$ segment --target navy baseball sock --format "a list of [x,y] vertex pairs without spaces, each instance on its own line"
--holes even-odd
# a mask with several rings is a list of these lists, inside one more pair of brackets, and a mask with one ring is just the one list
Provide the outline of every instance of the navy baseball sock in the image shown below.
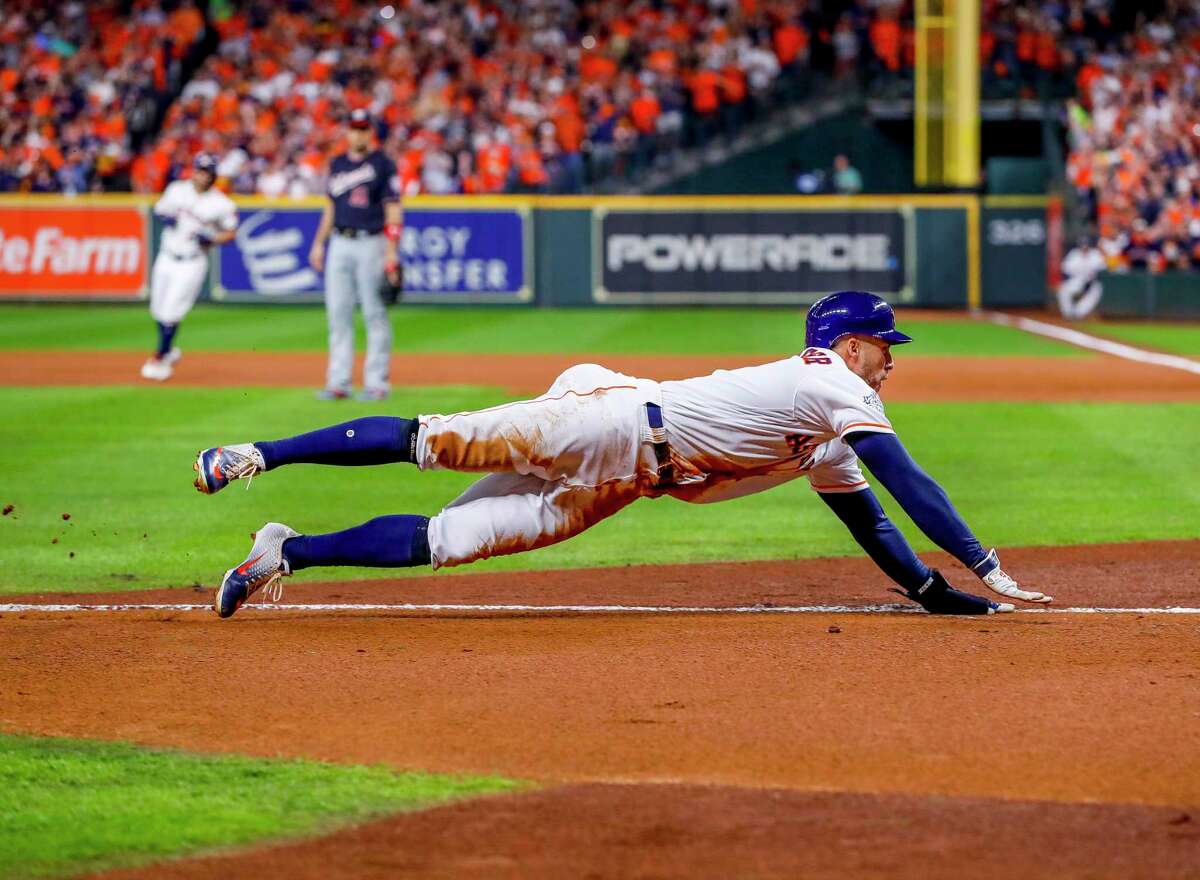
[[418,424],[415,419],[403,419],[395,417],[376,416],[362,418],[292,437],[274,441],[261,441],[253,443],[262,454],[267,470],[287,464],[298,463],[310,463],[347,466],[361,466],[400,462],[413,462]]
[[340,532],[318,535],[304,535],[288,539],[283,544],[283,555],[291,571],[309,567],[330,566],[409,567],[430,564],[431,560],[427,534],[429,518],[417,515],[392,515],[375,518],[363,524]]
[[179,324],[166,324],[157,322],[159,340],[156,355],[160,359],[170,352],[175,334],[178,328]]

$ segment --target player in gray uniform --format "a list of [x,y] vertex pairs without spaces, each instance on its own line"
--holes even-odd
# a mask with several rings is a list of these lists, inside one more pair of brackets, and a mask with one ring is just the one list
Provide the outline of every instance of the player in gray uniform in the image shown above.
[[392,339],[390,321],[380,291],[385,273],[392,284],[398,283],[398,245],[401,229],[398,179],[395,164],[379,150],[371,150],[372,122],[366,110],[355,110],[350,115],[348,133],[349,151],[334,157],[330,165],[327,192],[329,200],[323,213],[308,260],[315,270],[325,272],[325,299],[329,332],[329,358],[325,389],[317,396],[331,401],[350,397],[354,354],[353,317],[356,299],[362,309],[367,331],[367,351],[361,400],[384,401],[390,392],[390,352]]

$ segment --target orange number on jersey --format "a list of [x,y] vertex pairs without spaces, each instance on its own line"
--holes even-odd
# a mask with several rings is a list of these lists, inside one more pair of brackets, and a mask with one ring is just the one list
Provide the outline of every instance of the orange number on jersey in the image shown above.
[[812,348],[808,348],[800,355],[805,364],[811,365],[816,364],[822,364],[827,365],[832,363],[832,360],[825,354],[818,349]]

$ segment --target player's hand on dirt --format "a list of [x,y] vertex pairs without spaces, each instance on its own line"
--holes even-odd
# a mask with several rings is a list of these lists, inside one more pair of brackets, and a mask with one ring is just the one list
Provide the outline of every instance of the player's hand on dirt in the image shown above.
[[319,272],[323,271],[325,257],[324,244],[315,243],[310,250],[308,258],[309,264],[315,271]]
[[[1052,602],[1052,597],[1041,592],[1022,589],[1017,582],[1000,567],[997,551],[993,548],[985,560],[976,570],[983,581],[989,588],[998,594],[1009,598],[1039,604],[1047,604]],[[988,573],[979,573],[984,569]]]

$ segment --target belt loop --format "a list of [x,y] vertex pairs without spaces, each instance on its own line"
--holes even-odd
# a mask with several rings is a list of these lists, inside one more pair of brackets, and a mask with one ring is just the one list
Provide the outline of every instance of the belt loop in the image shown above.
[[661,406],[648,401],[645,405],[647,416],[647,421],[650,431],[650,438],[657,462],[657,485],[668,486],[674,483],[674,469],[671,459],[670,451],[663,422]]

